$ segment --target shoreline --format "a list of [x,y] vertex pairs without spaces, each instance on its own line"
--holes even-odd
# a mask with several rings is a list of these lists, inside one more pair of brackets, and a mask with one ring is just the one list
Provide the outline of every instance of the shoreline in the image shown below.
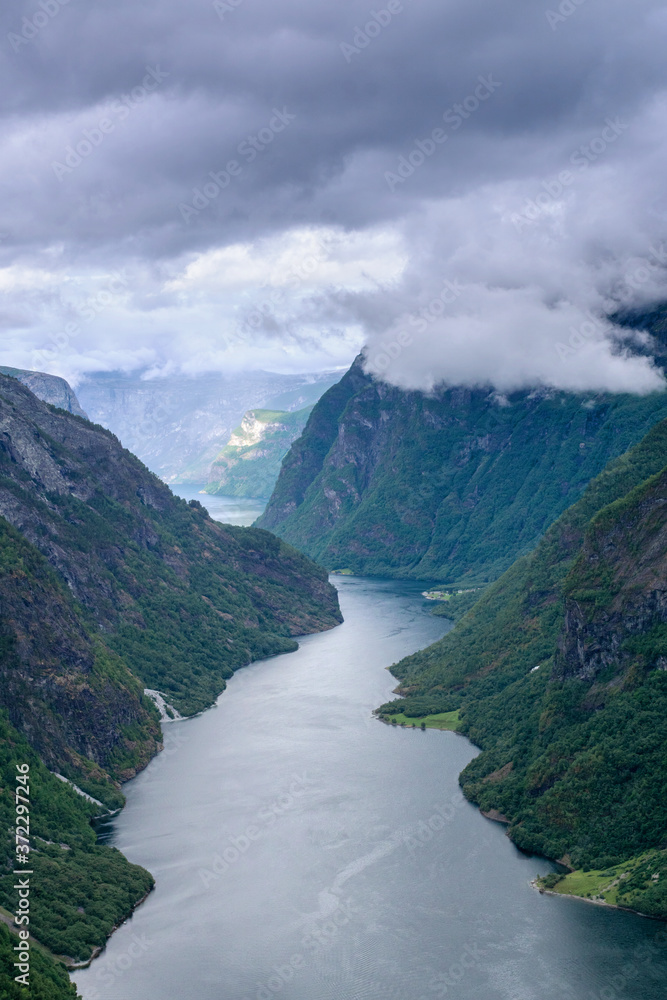
[[565,893],[559,892],[554,889],[548,889],[539,885],[540,875],[530,881],[529,885],[543,895],[555,896],[561,899],[570,899],[582,902],[628,913],[647,919],[663,923],[667,923],[667,918],[651,915],[635,909],[617,904],[610,903],[604,900],[591,898],[571,893]]
[[[77,961],[70,956],[56,954],[31,933],[29,937],[30,944],[39,950],[55,962],[63,965],[69,974],[79,970],[88,968],[104,951],[112,935],[131,918],[138,907],[143,904],[156,887],[154,884],[132,907],[131,911],[112,928],[104,944],[95,946],[90,957],[83,961]],[[18,935],[18,929],[14,922],[13,915],[3,907],[0,907],[0,921],[5,924],[13,935]]]
[[132,907],[131,911],[117,924],[112,928],[104,944],[94,948],[90,958],[82,962],[75,963],[71,958],[67,957],[59,956],[60,960],[66,965],[68,973],[88,968],[104,951],[113,934],[129,920],[131,919],[136,909],[143,904],[150,895],[157,888],[155,883]]
[[[38,941],[36,943],[57,961],[61,962],[66,968],[69,974],[89,967],[105,950],[115,932],[132,917],[134,913],[147,899],[157,886],[155,879],[153,885],[142,897],[133,904],[131,910],[115,925],[111,928],[103,945],[96,945],[87,961],[76,962],[69,956],[57,956]],[[222,689],[211,703],[190,715],[181,715],[175,708],[176,717],[171,718],[151,696],[156,694],[163,698],[160,692],[152,691],[149,695],[144,688],[144,694],[151,699],[160,713],[160,726],[167,724],[186,723],[216,708],[219,700],[228,689],[228,684],[238,672],[246,667],[272,658],[272,655],[286,655],[284,654],[274,654],[257,660],[251,660],[235,669],[231,678],[227,679]],[[153,762],[160,759],[160,755],[164,753],[164,743],[161,743],[157,752],[146,761],[134,774],[121,784],[121,788],[133,780]],[[124,803],[116,809],[102,814],[92,819],[107,819],[115,817],[121,813],[125,807]],[[342,623],[338,623],[305,635],[316,635],[329,631]],[[296,650],[289,650],[288,654]]]
[[[618,904],[610,903],[603,899],[595,899],[572,893],[566,893],[540,886],[539,881],[542,876],[538,876],[528,884],[541,894],[555,896],[562,899],[568,898],[632,914],[639,917],[667,924],[667,916],[662,917],[648,914],[636,909]],[[513,821],[497,810],[493,809],[484,811],[476,802],[471,802],[482,816],[488,820],[509,827]],[[448,729],[432,726],[430,728],[443,732],[450,731],[469,740],[474,747],[475,745],[465,734],[455,729]],[[381,721],[388,725],[393,725],[398,728],[412,729],[412,726],[401,726],[387,718],[376,716]],[[569,873],[577,871],[558,859],[557,863],[569,868]],[[555,860],[546,856],[536,855],[550,861]],[[506,836],[514,843],[507,830]]]

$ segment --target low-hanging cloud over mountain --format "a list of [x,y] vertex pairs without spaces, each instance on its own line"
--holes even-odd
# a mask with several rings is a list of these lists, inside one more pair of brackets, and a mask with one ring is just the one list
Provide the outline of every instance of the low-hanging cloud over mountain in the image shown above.
[[667,13],[659,0],[563,0],[559,3],[477,0],[314,3],[303,0],[166,0],[162,2],[23,0],[0,14],[2,129],[0,136],[0,263],[2,363],[45,368],[75,379],[84,371],[116,368],[195,371],[249,366],[302,369],[346,363],[364,343],[370,370],[398,384],[427,388],[436,382],[490,383],[502,390],[525,384],[646,391],[662,384],[646,359],[626,356],[607,317],[620,308],[666,299],[665,164],[666,117],[664,55]]

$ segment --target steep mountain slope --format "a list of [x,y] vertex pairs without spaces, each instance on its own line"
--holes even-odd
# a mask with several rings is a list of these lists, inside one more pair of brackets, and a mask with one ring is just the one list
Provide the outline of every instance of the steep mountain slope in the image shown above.
[[126,663],[103,642],[92,621],[78,607],[68,587],[49,564],[46,558],[0,517],[0,708],[6,712],[8,721],[24,734],[49,768],[71,779],[111,807],[122,803],[117,783],[130,778],[159,750],[161,736],[155,707],[143,695],[143,685],[130,671]]
[[[614,901],[656,915],[667,915],[667,598],[667,421],[662,421],[639,445],[610,465],[548,531],[536,550],[505,573],[442,641],[393,667],[405,698],[380,709],[386,719],[401,711],[411,718],[435,711],[460,709],[462,730],[484,751],[460,776],[466,794],[484,809],[508,817],[510,836],[522,847],[607,875]],[[619,864],[627,878],[621,886],[605,869]]]
[[[14,887],[17,766],[30,765],[30,860],[36,888],[31,901],[30,930],[41,944],[70,961],[88,959],[154,884],[151,875],[109,847],[97,845],[90,818],[124,803],[119,783],[134,775],[160,748],[157,709],[144,695],[144,686],[159,689],[185,714],[210,705],[235,669],[258,657],[296,648],[293,636],[334,626],[341,620],[336,595],[323,570],[265,531],[218,525],[199,504],[179,500],[105,429],[44,403],[13,378],[0,376],[0,849],[0,919],[10,921],[18,901]],[[35,960],[34,996],[52,999],[74,995],[48,955]],[[7,965],[7,940],[3,929],[0,935],[0,994],[13,997],[14,982]],[[53,774],[63,776],[97,801],[86,798]]]
[[27,994],[26,988],[15,981],[16,970],[14,966],[16,955],[14,948],[18,939],[12,935],[4,923],[0,922],[0,984],[3,1000],[26,1000],[26,995],[32,1000],[74,1000],[78,995],[74,986],[70,981],[64,968],[50,961],[38,949],[32,956],[32,963],[29,992]]
[[50,404],[79,416],[86,417],[86,414],[81,407],[75,393],[65,379],[44,373],[0,366],[0,374],[13,377],[29,388],[39,399]]
[[216,495],[265,498],[271,495],[279,474],[282,462],[292,443],[302,432],[313,407],[307,407],[294,412],[260,409],[250,410],[245,414],[240,426],[235,429],[229,441],[213,463],[205,493]]
[[217,373],[197,376],[173,375],[146,379],[143,374],[103,373],[89,375],[77,390],[82,403],[93,420],[108,428],[155,473],[167,482],[200,484],[208,482],[210,466],[247,410],[259,407],[292,411],[313,404],[341,375],[334,372],[307,374],[282,374],[258,371],[225,375]]
[[201,506],[179,500],[108,432],[81,419],[50,409],[12,379],[0,379],[0,514],[42,553],[105,636],[106,644],[122,656],[147,686],[162,690],[181,711],[192,712],[211,704],[234,669],[258,657],[294,648],[293,636],[332,626],[340,620],[336,596],[320,568],[264,531],[223,526],[211,520]]
[[655,422],[667,416],[667,392],[641,397],[625,395],[578,395],[551,391],[517,392],[504,399],[485,390],[451,389],[429,395],[402,391],[365,376],[359,358],[339,384],[328,391],[316,405],[303,434],[288,453],[269,504],[258,522],[331,568],[348,568],[360,573],[474,584],[497,578],[520,555],[529,551],[549,525],[581,494],[589,481],[613,458],[641,439]]

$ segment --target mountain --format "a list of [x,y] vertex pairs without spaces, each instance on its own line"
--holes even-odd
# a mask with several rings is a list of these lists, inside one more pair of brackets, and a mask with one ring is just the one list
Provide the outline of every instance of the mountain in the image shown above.
[[39,399],[50,404],[82,417],[88,416],[81,407],[76,395],[65,379],[45,373],[0,366],[0,374],[13,377],[29,388]]
[[[336,595],[324,571],[265,531],[224,526],[210,519],[201,505],[180,500],[109,432],[82,419],[49,408],[12,379],[0,378],[0,514],[47,560],[112,648],[126,658],[147,686],[163,691],[179,710],[188,714],[211,704],[234,669],[258,657],[295,647],[292,636],[334,625],[340,620]],[[293,607],[292,594],[301,591],[298,610]]]
[[[195,712],[213,703],[234,670],[257,658],[297,648],[294,636],[332,627],[341,621],[336,594],[322,569],[266,531],[223,526],[210,519],[200,503],[180,500],[106,429],[42,402],[15,379],[0,375],[0,787],[9,793],[0,798],[0,918],[7,920],[16,907],[14,841],[17,764],[30,766],[30,860],[38,890],[32,901],[30,930],[43,946],[71,961],[88,959],[154,884],[151,876],[111,848],[97,844],[90,818],[123,805],[120,783],[135,775],[160,748],[159,716],[143,689],[157,690],[183,715]],[[72,996],[47,961],[42,996]],[[0,993],[12,997],[6,964],[6,935],[0,927]]]
[[216,373],[198,376],[172,375],[147,379],[144,374],[102,373],[88,375],[76,390],[92,420],[108,428],[157,475],[167,482],[200,484],[208,482],[210,467],[247,411],[253,408],[266,408],[292,411],[314,404],[325,390],[340,378],[340,372],[288,375],[259,371],[225,375]]
[[[483,751],[460,775],[465,794],[488,814],[508,821],[510,837],[523,849],[560,859],[571,868],[586,870],[561,880],[566,893],[587,888],[588,894],[656,916],[667,917],[667,547],[667,421],[662,421],[634,448],[608,466],[588,487],[580,500],[559,518],[532,553],[516,562],[481,598],[442,641],[394,666],[403,699],[380,708],[382,717],[422,718],[434,712],[459,711],[459,728]],[[558,876],[551,876],[548,887],[558,887]]]
[[432,393],[406,392],[365,375],[359,357],[340,383],[328,390],[315,406],[302,436],[291,446],[267,508],[257,524],[275,532],[330,569],[346,568],[360,574],[417,579],[474,585],[496,579],[519,556],[530,551],[548,526],[583,493],[589,481],[611,460],[639,441],[655,422],[667,416],[667,392],[644,396],[568,393],[545,389],[501,395],[482,389],[450,388]]
[[241,497],[267,497],[271,495],[279,474],[282,462],[294,440],[301,435],[312,410],[312,406],[293,412],[261,409],[251,410],[245,414],[240,426],[236,428],[226,446],[216,458],[211,468],[205,493]]

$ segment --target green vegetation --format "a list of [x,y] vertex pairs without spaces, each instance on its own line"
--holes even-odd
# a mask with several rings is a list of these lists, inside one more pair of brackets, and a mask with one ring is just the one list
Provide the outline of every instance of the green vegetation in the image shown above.
[[[13,450],[0,446],[0,492],[6,496],[16,524],[31,524],[31,543],[50,561],[78,604],[74,612],[79,631],[98,633],[103,628],[106,647],[122,658],[114,669],[131,671],[144,685],[161,691],[185,715],[212,705],[234,670],[258,658],[295,649],[294,636],[335,625],[341,620],[335,592],[322,569],[265,531],[221,525],[211,520],[200,503],[180,501],[109,433],[73,416],[46,406],[11,379],[0,379],[0,415],[4,414],[13,442]],[[24,459],[33,441],[39,442],[36,454]],[[111,655],[107,651],[104,671],[111,671]],[[28,471],[35,463],[44,468],[35,475]]]
[[0,517],[0,709],[3,705],[15,726],[30,735],[32,745],[52,770],[58,771],[110,808],[118,808],[124,801],[118,783],[136,774],[157,751],[161,738],[157,713],[152,703],[143,696],[143,685],[128,669],[127,665],[103,643],[93,624],[43,555]]
[[4,1000],[24,1000],[28,997],[32,1000],[75,1000],[79,996],[74,985],[70,982],[65,966],[54,961],[38,948],[31,944],[30,951],[30,984],[29,989],[15,982],[16,970],[13,966],[17,956],[13,950],[20,939],[0,920],[0,994]]
[[403,713],[384,715],[379,716],[383,721],[398,724],[396,725],[437,729],[445,731],[458,731],[460,727],[460,712],[457,710],[452,712],[427,715],[422,717],[412,716],[407,716]]
[[462,591],[452,591],[446,601],[437,604],[432,610],[433,615],[446,618],[452,621],[456,622],[466,614],[468,610],[474,606],[481,597],[484,588],[474,588],[474,589]]
[[286,456],[274,493],[258,524],[275,532],[329,568],[345,566],[357,574],[425,580],[470,587],[495,580],[520,556],[529,553],[548,527],[581,496],[589,481],[667,416],[667,393],[642,396],[519,391],[502,400],[484,390],[447,389],[429,396],[396,389],[365,377],[359,359],[339,384],[328,391],[316,405],[302,435]]
[[101,810],[50,774],[28,741],[9,724],[5,713],[0,713],[0,828],[3,832],[0,842],[0,903],[8,912],[15,913],[17,898],[14,883],[15,852],[14,848],[16,764],[29,764],[30,859],[31,879],[30,914],[30,932],[54,954],[76,960],[89,959],[94,948],[103,946],[112,929],[129,915],[135,905],[154,886],[152,876],[139,866],[133,865],[116,849],[98,845],[90,821]]
[[645,852],[618,865],[609,867],[603,870],[576,871],[562,875],[554,874],[537,880],[538,887],[565,895],[571,895],[626,908],[639,910],[648,915],[662,917],[667,913],[667,850],[655,850]]
[[[185,715],[210,706],[234,671],[254,659],[296,649],[295,636],[335,625],[342,619],[325,571],[266,531],[218,525],[199,503],[179,500],[108,432],[72,414],[40,402],[15,380],[0,376],[0,500],[5,517],[0,517],[0,904],[11,913],[18,904],[13,886],[16,764],[30,764],[31,933],[56,956],[86,961],[153,886],[153,877],[112,848],[97,844],[91,818],[124,804],[120,784],[137,773],[161,747],[158,710],[143,694],[144,686],[159,690]],[[59,999],[75,996],[51,955],[41,951],[33,995]],[[96,806],[54,775],[61,774],[100,802]],[[1,995],[14,996],[14,988],[0,963]],[[4,930],[0,962],[4,962]]]
[[[576,869],[604,871],[665,847],[667,820],[667,676],[661,605],[667,561],[663,499],[667,485],[667,421],[661,422],[634,449],[611,464],[587,489],[582,498],[549,529],[535,551],[511,567],[440,642],[392,667],[404,697],[377,710],[384,716],[421,717],[429,707],[444,712],[460,708],[461,730],[483,750],[460,775],[465,795],[486,811],[494,809],[510,818],[509,834],[521,848],[555,858],[568,857]],[[624,883],[624,905],[667,917],[666,901],[654,884],[637,876]]]
[[281,469],[281,464],[293,441],[300,436],[312,410],[311,406],[294,412],[259,409],[249,411],[245,414],[241,425],[234,430],[229,442],[213,462],[205,492],[209,494],[243,497],[267,497],[271,495]]

